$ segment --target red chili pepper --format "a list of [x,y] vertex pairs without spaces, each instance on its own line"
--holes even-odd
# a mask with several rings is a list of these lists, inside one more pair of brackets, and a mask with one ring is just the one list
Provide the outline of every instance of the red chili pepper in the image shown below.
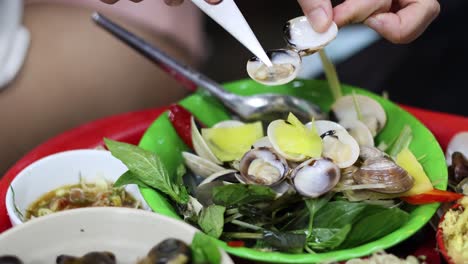
[[464,195],[462,194],[457,193],[448,191],[439,190],[437,189],[433,189],[433,190],[420,194],[410,196],[402,197],[399,198],[410,204],[416,205],[432,203],[439,202],[451,202],[455,201],[464,197]]
[[237,240],[235,241],[231,241],[227,242],[227,245],[231,247],[243,247],[245,246],[245,242],[243,241]]
[[193,145],[191,135],[191,122],[192,114],[187,110],[183,107],[177,104],[174,104],[169,107],[168,117],[179,136],[189,147],[193,149]]

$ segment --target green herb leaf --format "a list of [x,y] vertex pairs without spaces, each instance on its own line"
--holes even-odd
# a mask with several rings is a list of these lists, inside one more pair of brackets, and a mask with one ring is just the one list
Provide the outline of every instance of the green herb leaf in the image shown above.
[[222,257],[220,251],[216,245],[212,238],[200,232],[197,232],[194,237],[192,241],[191,247],[192,255],[192,263],[197,264],[220,264]]
[[349,248],[363,244],[369,241],[373,241],[390,233],[402,226],[408,221],[409,217],[408,213],[398,208],[386,208],[378,206],[371,206],[363,212],[363,216],[354,224],[345,241],[341,246],[341,248]]
[[189,198],[187,191],[183,185],[178,182],[173,182],[164,165],[156,154],[138,147],[138,146],[106,139],[104,139],[106,145],[111,152],[113,156],[122,161],[128,168],[141,182],[166,194],[171,198],[178,203],[186,204],[188,202]]
[[410,126],[409,125],[405,125],[397,138],[388,151],[388,154],[393,158],[395,158],[401,151],[409,146],[413,138],[412,130]]
[[124,186],[130,184],[136,184],[140,187],[149,187],[145,183],[138,178],[135,174],[130,171],[127,171],[123,174],[122,174],[114,184],[113,186],[115,187],[119,187]]
[[271,201],[275,199],[276,193],[270,188],[266,186],[257,185],[239,184],[230,184],[228,185],[215,187],[213,190],[213,202],[220,205],[227,206],[239,205],[258,202]]
[[334,201],[329,203],[316,213],[314,223],[314,227],[327,228],[341,228],[347,224],[352,224],[357,221],[359,216],[363,210],[368,206],[364,203],[351,202],[343,201]]
[[331,250],[337,248],[346,238],[351,229],[351,224],[347,224],[341,228],[314,228],[308,238],[307,245],[311,248],[315,250]]
[[309,212],[309,217],[308,236],[312,235],[314,217],[317,212],[318,211],[328,203],[332,197],[333,197],[334,193],[330,192],[325,195],[321,197],[313,199],[306,199],[304,200],[307,208],[308,208]]
[[181,164],[177,167],[176,172],[176,183],[180,185],[183,185],[183,177],[186,173],[186,168],[184,164]]
[[16,195],[14,190],[12,186],[10,184],[10,189],[12,193],[13,204],[14,210],[22,221],[26,220],[25,219],[24,215],[23,214],[18,207],[16,203]]
[[218,239],[221,235],[223,230],[224,224],[224,213],[226,209],[225,207],[217,205],[211,205],[211,206],[204,208],[201,212],[198,220],[198,224],[203,231],[207,234]]
[[263,238],[265,243],[276,249],[286,252],[295,253],[301,253],[303,249],[306,244],[306,236],[304,232],[304,234],[300,234],[289,232],[282,232],[264,231]]

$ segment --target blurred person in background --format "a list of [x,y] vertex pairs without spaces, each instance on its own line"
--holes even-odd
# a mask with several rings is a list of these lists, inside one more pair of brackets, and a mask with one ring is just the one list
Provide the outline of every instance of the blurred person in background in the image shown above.
[[[3,125],[0,134],[0,173],[33,147],[53,136],[83,123],[114,114],[152,107],[162,106],[179,99],[186,94],[181,86],[138,54],[93,25],[90,21],[91,10],[101,11],[183,62],[197,66],[204,60],[207,50],[201,14],[191,2],[172,8],[166,5],[180,5],[181,0],[146,0],[136,5],[128,1],[106,0],[84,0],[80,1],[62,0],[30,0],[25,3],[23,21],[31,36],[31,43],[24,64],[16,77],[0,93],[0,119]],[[390,0],[376,1],[348,0],[333,8],[329,0],[299,0],[300,6],[318,32],[325,30],[333,19],[340,26],[352,23],[364,23],[394,43],[410,42],[420,35],[437,15],[440,7],[435,0],[394,1]],[[206,0],[216,5],[217,0]]]
[[[72,128],[93,120],[115,114],[166,105],[179,99],[187,94],[186,90],[170,77],[140,55],[99,28],[91,21],[90,14],[95,10],[102,12],[127,28],[151,42],[179,60],[193,66],[199,66],[205,55],[202,16],[195,6],[189,3],[178,7],[169,7],[161,1],[146,1],[138,5],[125,1],[111,6],[96,0],[25,0],[21,24],[29,31],[30,42],[21,67],[14,78],[0,86],[0,177],[16,160],[36,146],[54,136]],[[18,1],[2,0],[0,13],[6,10],[8,2],[22,2]],[[0,74],[9,61],[0,56]],[[0,15],[0,24],[9,17]],[[4,31],[0,30],[0,37]]]

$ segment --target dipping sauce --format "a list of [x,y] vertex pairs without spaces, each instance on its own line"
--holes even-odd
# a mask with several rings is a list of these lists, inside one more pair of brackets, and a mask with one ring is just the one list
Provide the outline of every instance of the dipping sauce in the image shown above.
[[141,203],[136,199],[122,187],[113,187],[113,183],[110,182],[103,179],[99,179],[90,183],[80,180],[79,184],[62,186],[45,194],[30,205],[25,214],[25,220],[50,214],[55,212],[77,208],[106,206],[117,207],[124,207],[142,209]]

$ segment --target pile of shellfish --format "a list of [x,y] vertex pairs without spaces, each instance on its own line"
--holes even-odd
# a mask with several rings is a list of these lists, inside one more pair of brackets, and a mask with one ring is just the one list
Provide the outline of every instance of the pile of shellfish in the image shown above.
[[[194,153],[186,152],[182,153],[186,165],[194,174],[203,178],[201,182],[195,189],[195,196],[200,203],[204,205],[211,204],[211,191],[214,187],[234,183],[262,185],[271,187],[279,196],[288,191],[294,191],[305,197],[314,198],[331,191],[350,190],[364,190],[380,194],[389,194],[393,195],[405,192],[412,188],[415,180],[387,154],[375,146],[374,138],[384,127],[386,123],[386,113],[380,104],[372,98],[362,95],[348,95],[337,99],[330,109],[334,120],[314,120],[305,124],[296,124],[307,133],[315,133],[318,137],[318,144],[311,146],[311,151],[296,153],[290,149],[285,149],[285,143],[280,141],[288,142],[287,133],[282,133],[283,138],[279,138],[278,134],[281,127],[294,125],[287,120],[276,120],[268,124],[266,128],[266,135],[260,135],[244,152],[222,160],[216,155],[212,144],[202,134],[192,118],[191,131],[194,148]],[[217,123],[213,128],[243,126],[243,122],[232,120]]]

